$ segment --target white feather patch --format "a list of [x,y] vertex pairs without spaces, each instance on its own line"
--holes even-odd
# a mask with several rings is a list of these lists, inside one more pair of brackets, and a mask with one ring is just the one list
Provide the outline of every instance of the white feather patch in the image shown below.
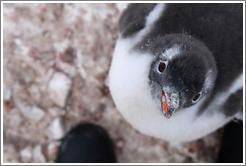
[[176,56],[179,54],[180,54],[181,50],[180,51],[180,46],[176,45],[174,45],[174,46],[164,51],[166,52],[162,53],[162,56],[166,58],[167,60],[171,60]]
[[133,37],[131,39],[131,44],[134,45],[143,39],[143,37],[147,35],[150,31],[152,29],[152,25],[158,20],[160,16],[162,11],[164,10],[165,6],[165,4],[157,4],[154,8],[149,14],[146,18],[146,20],[145,27],[141,30]]

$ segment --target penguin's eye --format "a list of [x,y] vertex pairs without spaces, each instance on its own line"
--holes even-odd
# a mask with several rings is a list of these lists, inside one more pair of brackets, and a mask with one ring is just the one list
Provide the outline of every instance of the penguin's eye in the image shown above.
[[200,99],[201,95],[201,93],[199,93],[195,95],[192,100],[193,102],[193,103],[198,101]]
[[166,64],[166,63],[161,61],[158,66],[158,71],[161,73],[165,71],[163,70],[165,70],[167,65]]

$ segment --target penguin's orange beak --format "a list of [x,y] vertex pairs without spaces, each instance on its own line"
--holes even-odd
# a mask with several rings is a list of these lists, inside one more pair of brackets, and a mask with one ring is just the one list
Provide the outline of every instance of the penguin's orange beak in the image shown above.
[[170,104],[170,98],[169,100],[168,96],[166,96],[164,91],[162,91],[162,109],[166,118],[170,118],[171,116],[171,114],[169,114]]

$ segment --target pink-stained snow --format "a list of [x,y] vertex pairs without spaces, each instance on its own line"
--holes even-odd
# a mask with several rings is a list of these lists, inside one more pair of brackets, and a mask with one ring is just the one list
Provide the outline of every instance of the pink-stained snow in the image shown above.
[[120,15],[127,5],[123,4],[71,4],[10,4],[4,3],[3,8],[3,101],[4,106],[3,115],[3,156],[4,162],[54,162],[61,138],[76,124],[88,122],[100,125],[107,130],[113,142],[118,162],[214,162],[218,152],[221,130],[206,137],[193,142],[176,145],[141,134],[130,126],[123,118],[115,107],[107,85],[108,73],[117,36],[118,22]]

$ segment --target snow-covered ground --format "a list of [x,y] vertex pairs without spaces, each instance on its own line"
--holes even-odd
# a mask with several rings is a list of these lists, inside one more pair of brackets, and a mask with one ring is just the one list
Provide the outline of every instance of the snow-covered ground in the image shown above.
[[118,162],[214,162],[218,151],[221,130],[202,139],[180,145],[173,145],[158,139],[143,135],[132,128],[122,117],[115,107],[109,92],[107,84],[108,72],[116,39],[119,16],[127,5],[123,4],[18,4],[3,4],[3,102],[4,106],[3,115],[3,124],[4,162],[53,162],[61,139],[73,126],[80,123],[89,122],[101,125],[107,130],[113,141]]

